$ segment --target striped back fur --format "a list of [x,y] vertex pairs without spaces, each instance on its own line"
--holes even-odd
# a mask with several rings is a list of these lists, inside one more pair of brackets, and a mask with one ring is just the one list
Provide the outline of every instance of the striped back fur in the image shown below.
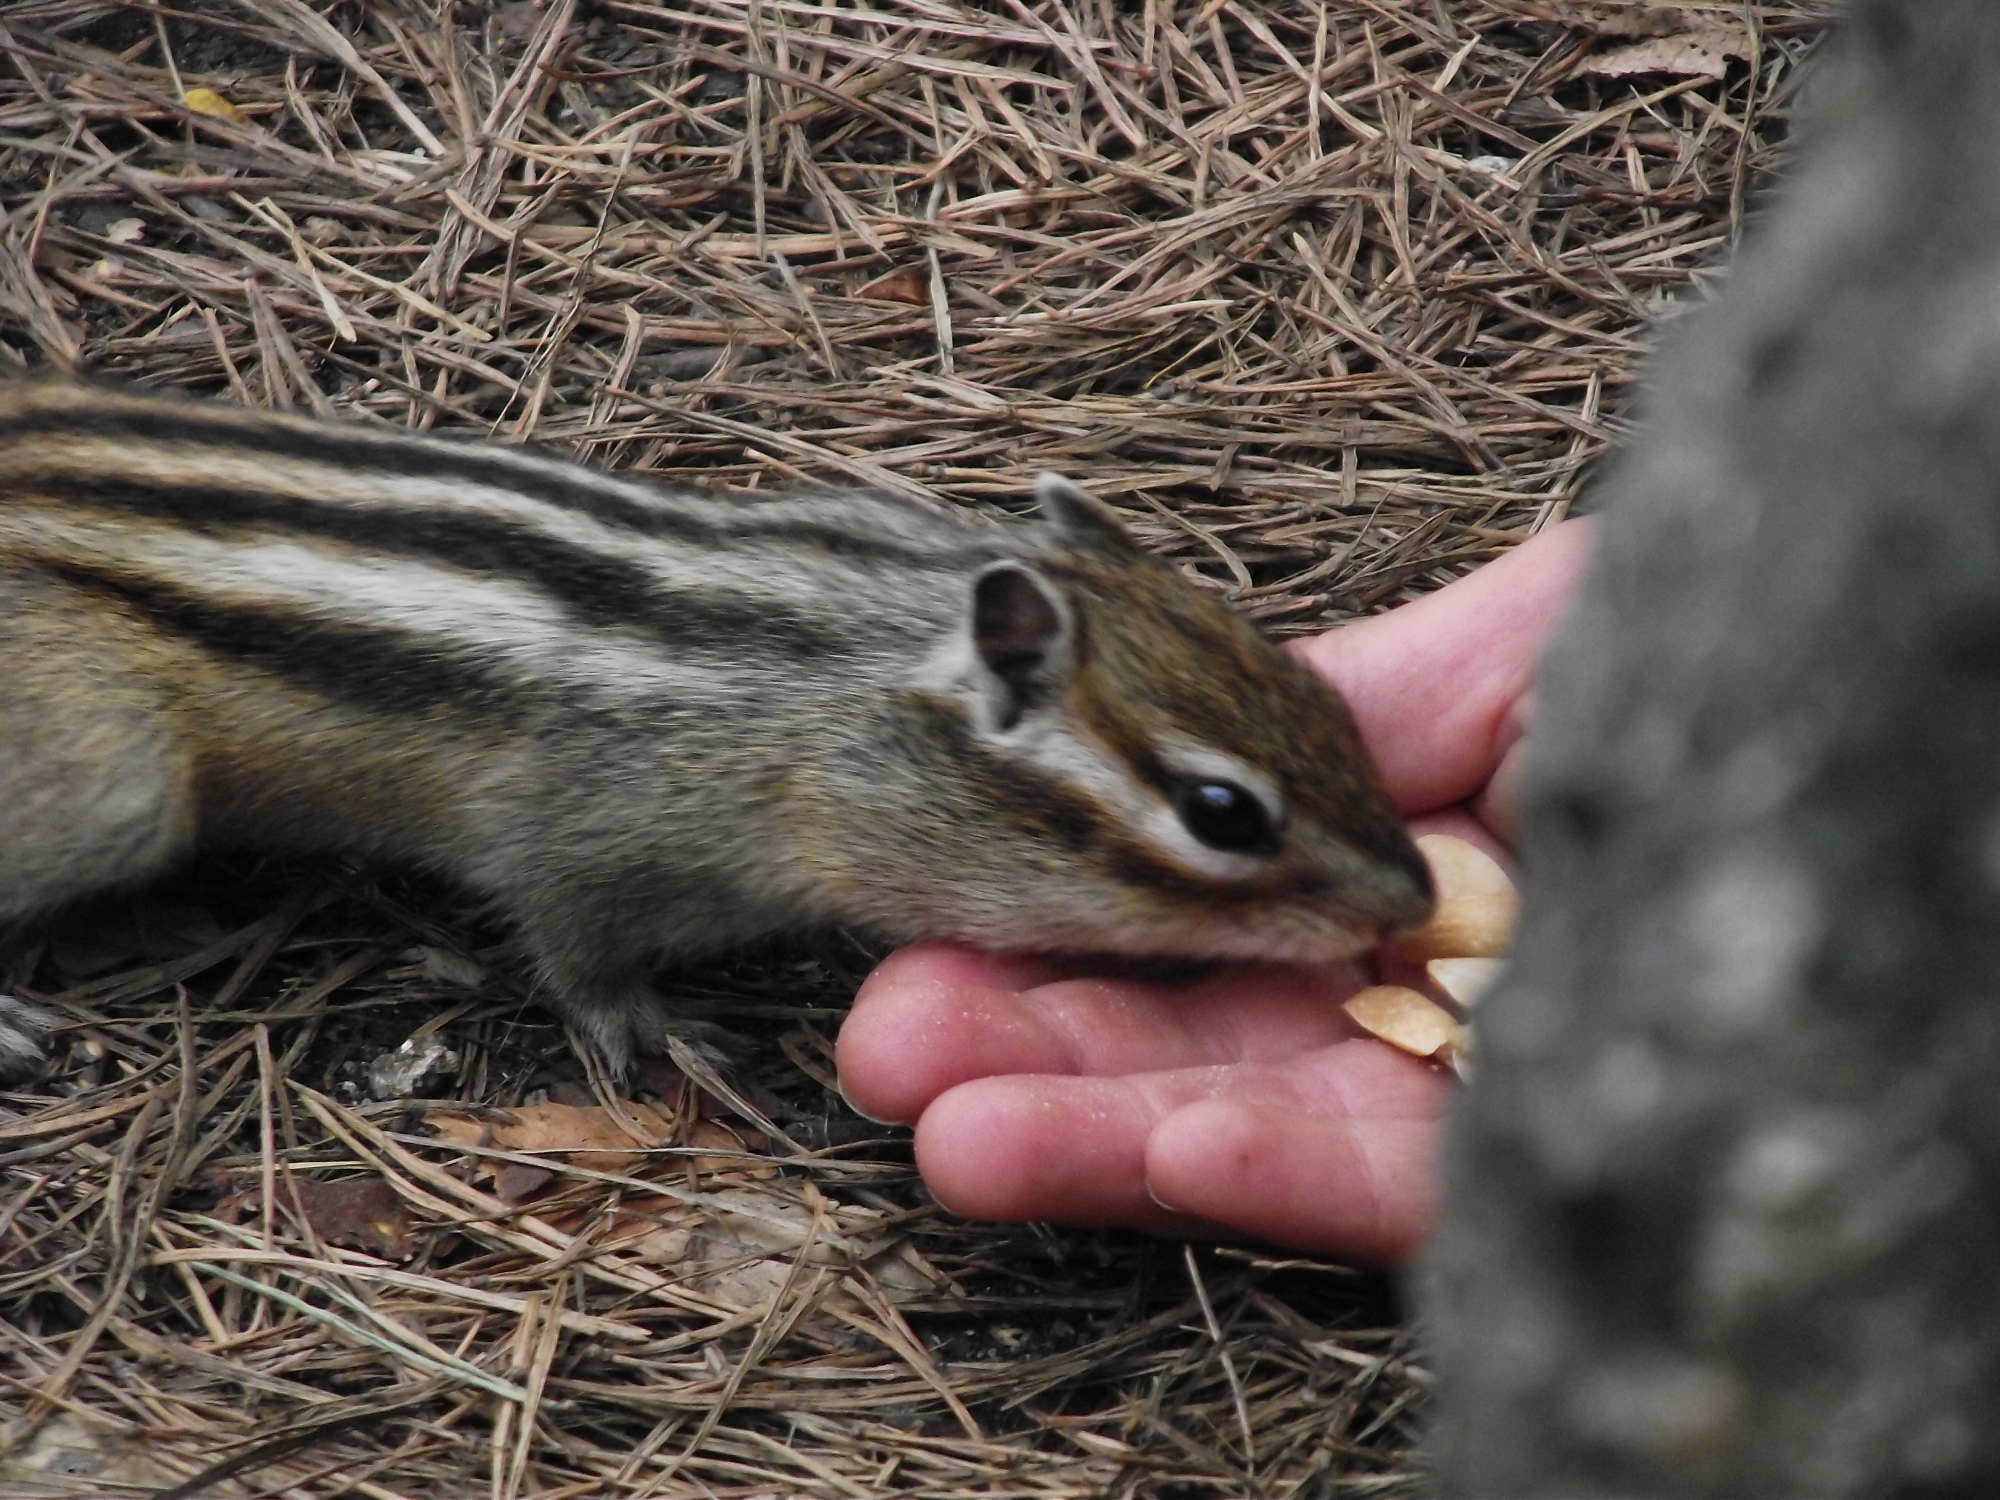
[[1042,482],[1043,524],[984,524],[861,490],[729,495],[667,490],[532,452],[69,384],[0,384],[0,649],[12,662],[0,686],[0,844],[38,851],[0,885],[0,919],[147,873],[203,844],[327,848],[425,863],[488,893],[522,928],[555,997],[614,1053],[647,1035],[639,997],[650,961],[804,923],[851,922],[898,939],[943,934],[1004,947],[1195,956],[1338,957],[1425,913],[1427,882],[1335,695],[1223,607],[1138,551],[1110,511],[1058,479]]

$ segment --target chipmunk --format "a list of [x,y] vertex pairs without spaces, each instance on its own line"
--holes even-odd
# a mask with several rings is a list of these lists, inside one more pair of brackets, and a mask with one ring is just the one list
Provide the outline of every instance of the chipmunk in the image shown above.
[[[331,852],[434,869],[489,899],[525,940],[547,1002],[592,1041],[615,1072],[685,1029],[647,983],[655,965],[788,929],[845,923],[897,941],[944,936],[999,949],[1211,959],[1340,960],[1427,916],[1430,882],[1335,692],[1226,608],[1138,549],[1114,511],[1056,475],[1037,481],[1041,523],[988,523],[863,490],[724,494],[670,490],[534,452],[73,383],[0,383],[0,924],[152,876],[204,848]],[[40,1058],[33,1011],[0,1007],[0,1068],[18,1077]]]

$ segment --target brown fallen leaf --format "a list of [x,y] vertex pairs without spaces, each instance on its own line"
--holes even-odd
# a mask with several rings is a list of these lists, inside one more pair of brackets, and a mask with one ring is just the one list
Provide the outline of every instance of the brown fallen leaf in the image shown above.
[[691,1081],[670,1061],[662,1057],[642,1056],[634,1062],[629,1084],[635,1097],[653,1096],[664,1111],[678,1115],[690,1107],[689,1091],[693,1090],[691,1105],[693,1113],[700,1117],[713,1115],[716,1103],[709,1095],[695,1088]]
[[[447,1109],[428,1111],[423,1120],[447,1143],[508,1151],[559,1154],[561,1160],[590,1171],[618,1174],[632,1173],[644,1165],[646,1148],[673,1146],[693,1148],[705,1154],[672,1160],[671,1169],[704,1175],[735,1170],[760,1178],[776,1170],[743,1158],[769,1145],[757,1132],[740,1132],[721,1121],[698,1119],[682,1131],[674,1112],[657,1105],[627,1100],[621,1106],[639,1137],[603,1106],[552,1101],[475,1115]],[[512,1203],[533,1195],[557,1174],[551,1167],[481,1161],[475,1169],[476,1179],[494,1182],[497,1195]]]
[[556,1174],[550,1169],[516,1162],[508,1162],[500,1164],[493,1176],[494,1195],[510,1205],[518,1204],[533,1196],[554,1179]]
[[322,1241],[400,1261],[413,1254],[410,1223],[404,1203],[387,1181],[378,1176],[350,1178],[329,1182],[296,1175],[278,1187],[279,1204],[292,1207],[293,1194],[316,1236]]
[[927,306],[931,301],[930,285],[927,271],[917,267],[899,267],[869,282],[860,288],[857,296]]
[[693,1226],[703,1217],[700,1210],[677,1199],[638,1197],[624,1203],[601,1234],[600,1243],[620,1253],[653,1264],[677,1264],[689,1251]]
[[423,1119],[448,1142],[522,1152],[561,1152],[574,1164],[597,1172],[622,1173],[641,1161],[646,1147],[671,1144],[673,1120],[655,1107],[633,1101],[624,1108],[639,1133],[639,1139],[601,1106],[580,1106],[551,1100],[541,1104],[494,1111],[482,1119],[444,1110],[428,1112]]

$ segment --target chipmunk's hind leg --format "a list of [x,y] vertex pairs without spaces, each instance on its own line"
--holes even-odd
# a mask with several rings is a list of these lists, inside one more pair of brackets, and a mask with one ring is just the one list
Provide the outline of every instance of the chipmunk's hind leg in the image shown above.
[[148,879],[188,852],[193,836],[192,758],[176,737],[159,691],[75,642],[54,643],[41,622],[12,619],[7,585],[0,580],[0,923],[28,916],[99,889]]
[[[160,690],[137,673],[130,646],[91,612],[49,585],[0,572],[0,928],[101,889],[141,881],[160,872],[188,850],[194,832],[191,757],[178,742]],[[39,1063],[43,1016],[19,1002],[0,1002],[0,1079],[25,1077]]]

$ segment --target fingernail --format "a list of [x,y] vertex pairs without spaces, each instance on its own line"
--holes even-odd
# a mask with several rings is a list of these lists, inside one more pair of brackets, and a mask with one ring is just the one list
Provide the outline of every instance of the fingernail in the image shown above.
[[1185,1216],[1186,1210],[1162,1197],[1156,1189],[1149,1178],[1145,1184],[1145,1189],[1148,1196],[1157,1206],[1170,1213]]
[[847,1093],[843,1083],[839,1087],[840,1097],[851,1111],[871,1123],[888,1127],[903,1126],[913,1123],[912,1121],[875,1115],[859,1107]]

